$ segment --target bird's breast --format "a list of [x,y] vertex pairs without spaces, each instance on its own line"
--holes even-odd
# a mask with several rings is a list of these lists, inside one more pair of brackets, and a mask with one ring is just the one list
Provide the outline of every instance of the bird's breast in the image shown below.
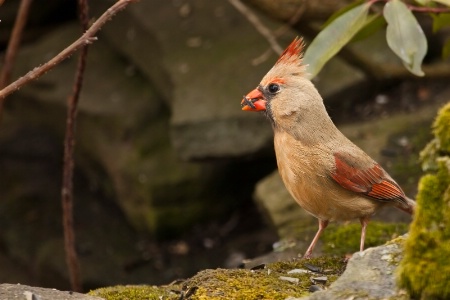
[[377,207],[377,204],[370,200],[342,188],[331,178],[330,174],[334,167],[332,152],[327,149],[325,145],[304,145],[287,134],[275,134],[274,144],[279,172],[282,179],[287,189],[299,205],[311,214],[320,219],[333,221],[334,220],[348,220],[361,217],[361,216],[373,214]]

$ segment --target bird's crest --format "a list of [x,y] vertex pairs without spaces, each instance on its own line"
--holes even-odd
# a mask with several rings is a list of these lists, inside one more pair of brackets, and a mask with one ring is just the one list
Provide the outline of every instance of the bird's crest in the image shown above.
[[290,64],[301,65],[303,54],[304,46],[304,42],[302,38],[296,37],[291,43],[284,51],[279,58],[276,63],[276,65],[281,64]]

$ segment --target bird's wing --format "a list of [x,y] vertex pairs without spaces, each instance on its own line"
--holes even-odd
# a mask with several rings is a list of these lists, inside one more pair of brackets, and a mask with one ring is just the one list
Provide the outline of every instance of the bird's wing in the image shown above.
[[382,167],[370,159],[370,164],[361,163],[361,162],[348,152],[338,152],[334,154],[335,162],[335,169],[331,176],[339,185],[346,189],[354,192],[363,194],[377,200],[386,202],[395,201],[405,202],[405,194],[395,181],[390,177]]

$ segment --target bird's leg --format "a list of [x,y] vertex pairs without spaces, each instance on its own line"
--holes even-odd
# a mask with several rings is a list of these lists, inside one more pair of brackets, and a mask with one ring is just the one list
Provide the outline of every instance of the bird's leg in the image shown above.
[[304,255],[303,258],[309,259],[311,256],[313,250],[320,236],[327,226],[329,222],[330,221],[324,220],[320,220],[319,218],[319,228],[316,234],[307,250]]
[[370,217],[366,216],[360,218],[360,222],[362,227],[361,234],[360,247],[360,249],[361,253],[364,249],[364,246],[366,231],[367,226],[370,220]]

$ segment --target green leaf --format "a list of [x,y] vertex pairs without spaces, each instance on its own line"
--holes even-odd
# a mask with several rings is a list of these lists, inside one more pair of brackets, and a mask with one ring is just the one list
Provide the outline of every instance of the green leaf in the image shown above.
[[389,46],[395,54],[401,58],[405,66],[409,71],[418,76],[423,76],[424,74],[421,68],[422,61],[427,51],[427,41],[424,33],[422,29],[414,16],[404,3],[399,0],[391,0],[385,5],[383,13],[388,25],[386,34],[387,42]]
[[306,50],[303,60],[308,65],[308,71],[311,78],[315,77],[319,72],[327,61],[333,57],[343,46],[349,42],[352,38],[366,23],[368,13],[371,3],[364,3],[348,11],[336,19],[327,27],[319,33]]
[[430,14],[433,20],[433,31],[434,33],[444,27],[450,26],[450,13],[443,13],[439,14]]
[[442,57],[444,60],[450,57],[450,38],[448,39],[447,39],[443,47],[442,52]]

